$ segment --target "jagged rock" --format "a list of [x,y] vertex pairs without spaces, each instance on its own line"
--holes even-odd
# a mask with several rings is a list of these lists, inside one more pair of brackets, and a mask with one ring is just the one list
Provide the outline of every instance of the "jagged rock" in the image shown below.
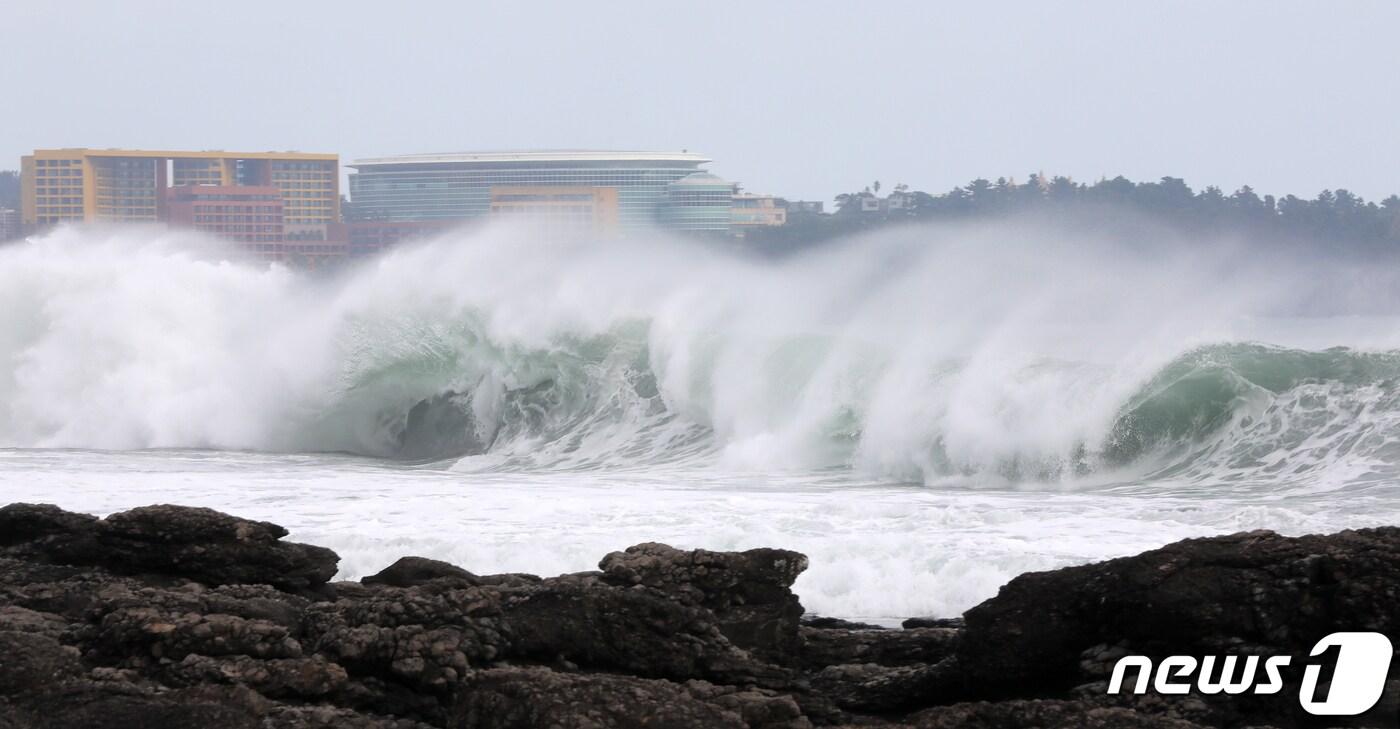
[[500,628],[500,595],[485,588],[421,589],[381,588],[361,598],[346,598],[313,604],[305,612],[306,638],[316,650],[361,675],[406,682],[427,691],[445,692],[457,683],[472,663],[485,663],[498,658],[507,642]]
[[9,697],[41,690],[45,687],[80,675],[82,669],[79,659],[79,651],[45,635],[10,631],[0,631],[0,696]]
[[900,626],[906,629],[927,628],[939,628],[960,629],[964,627],[966,623],[962,617],[947,618],[915,617],[904,620]]
[[[541,579],[530,575],[475,575],[443,562],[406,557],[365,582],[328,583],[336,558],[328,550],[282,542],[282,528],[199,509],[148,506],[99,520],[46,506],[10,505],[0,515],[0,729],[94,726],[421,729],[428,727],[725,727],[804,729],[812,724],[924,728],[1016,726],[1178,729],[1199,725],[1238,727],[1267,720],[1281,727],[1307,726],[1292,688],[1267,701],[1247,696],[1106,696],[1105,682],[1114,662],[1125,654],[1300,652],[1331,630],[1379,630],[1400,641],[1400,528],[1291,539],[1264,532],[1183,542],[1124,560],[1023,576],[967,615],[967,622],[906,620],[931,627],[891,630],[823,618],[802,626],[801,607],[790,588],[806,558],[780,549],[718,554],[645,544],[603,558],[601,571]],[[1399,680],[1366,722],[1392,724],[1400,703]]]
[[0,631],[12,631],[45,636],[56,639],[61,638],[69,623],[61,616],[50,613],[36,611],[16,605],[0,605]]
[[805,614],[800,618],[800,625],[805,628],[809,628],[833,630],[886,630],[885,626],[841,619],[834,617]]
[[680,680],[699,678],[731,683],[783,684],[788,678],[786,670],[755,659],[733,645],[722,632],[713,611],[674,599],[673,593],[641,586],[625,587],[605,583],[594,577],[570,575],[548,580],[529,587],[503,591],[502,622],[510,637],[509,656],[545,662],[561,658],[581,666],[632,673],[641,676]]
[[774,662],[784,662],[794,657],[800,648],[798,629],[803,609],[790,587],[808,565],[807,558],[799,553],[777,549],[755,549],[737,553],[724,553],[701,550],[681,551],[664,544],[646,543],[606,555],[600,563],[606,581],[621,585],[646,585],[677,596],[686,601],[709,609],[719,618],[721,630],[736,645]]
[[873,664],[852,664],[828,666],[812,677],[812,687],[817,693],[830,699],[844,710],[884,714],[923,707],[950,699],[945,687],[961,685],[955,661],[946,661],[935,664],[923,664],[892,667]]
[[453,712],[452,726],[458,729],[682,729],[721,729],[798,728],[795,716],[773,723],[750,724],[743,716],[741,699],[727,707],[695,697],[685,686],[666,681],[600,674],[590,675],[560,673],[541,668],[501,668],[475,673],[463,686],[460,700]]
[[446,562],[419,557],[409,556],[401,558],[380,572],[363,578],[361,582],[367,585],[387,585],[397,587],[410,587],[420,585],[436,579],[447,579],[460,581],[469,585],[481,584],[480,579],[475,575],[461,568]]
[[931,628],[900,630],[845,630],[804,627],[799,631],[802,640],[801,659],[804,666],[815,668],[841,664],[872,663],[884,666],[899,666],[923,663],[936,663],[951,654],[955,646],[959,631],[945,628]]
[[213,692],[203,688],[172,691],[155,691],[126,684],[101,683],[78,681],[62,684],[42,696],[42,701],[30,706],[28,722],[20,724],[28,729],[185,729],[192,727],[217,727],[221,729],[254,729],[259,726],[257,711],[247,697],[237,695],[237,689],[223,692]]
[[408,719],[389,717],[353,711],[348,709],[326,706],[278,706],[271,709],[262,720],[264,729],[432,729],[432,725]]
[[63,516],[52,507],[15,504],[0,508],[0,519],[10,527],[9,547],[15,555],[66,565],[97,566],[121,573],[159,573],[192,579],[209,585],[232,584],[270,584],[286,590],[306,590],[326,583],[335,573],[339,557],[326,548],[280,541],[287,531],[274,524],[237,518],[210,509],[164,505],[143,507],[112,515],[98,522]]
[[94,516],[69,512],[50,504],[15,503],[0,508],[0,546],[7,546],[34,540],[51,535],[68,535],[90,531],[99,519]]
[[1018,700],[992,703],[982,702],[958,704],[926,710],[903,720],[900,725],[912,729],[1003,729],[1007,727],[1034,727],[1038,729],[1201,729],[1201,725],[1182,720],[1153,716],[1146,716],[1121,708],[1108,708],[1068,701]]
[[175,685],[195,685],[207,683],[222,683],[246,686],[269,698],[292,697],[312,699],[326,696],[342,688],[349,678],[345,669],[320,657],[302,658],[256,659],[243,654],[215,658],[204,655],[188,654],[180,662],[169,667],[164,674]]
[[262,620],[250,620],[227,614],[198,615],[193,613],[169,614],[150,608],[123,608],[103,616],[97,640],[110,653],[135,650],[145,651],[157,658],[179,660],[192,653],[204,655],[247,655],[259,658],[294,658],[302,656],[302,647],[284,626]]
[[1079,666],[1084,651],[1104,643],[1150,655],[1181,654],[1207,655],[1237,652],[1242,648],[1304,656],[1318,639],[1338,629],[1374,631],[1400,636],[1400,528],[1390,527],[1292,538],[1265,531],[1183,541],[1132,557],[1016,577],[994,597],[969,611],[957,652],[970,682],[993,692],[1047,691],[1085,682]]

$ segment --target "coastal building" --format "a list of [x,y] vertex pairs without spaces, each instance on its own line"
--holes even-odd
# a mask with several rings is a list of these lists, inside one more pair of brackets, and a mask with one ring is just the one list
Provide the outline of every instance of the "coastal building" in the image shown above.
[[505,186],[492,188],[490,216],[521,222],[551,230],[577,232],[612,232],[617,230],[619,213],[618,190],[614,187],[560,186],[528,187]]
[[820,201],[812,201],[788,200],[785,206],[789,216],[796,214],[815,214],[819,215],[824,213],[824,202]]
[[675,230],[693,232],[725,232],[729,230],[735,185],[707,172],[697,172],[667,185],[660,220],[664,227]]
[[511,193],[512,188],[601,188],[615,190],[617,226],[620,230],[634,230],[661,223],[670,185],[698,172],[710,159],[693,153],[556,150],[412,155],[357,160],[349,166],[355,171],[349,176],[350,195],[358,215],[374,221],[460,221],[486,217],[492,213],[493,200],[502,201],[501,195],[529,193]]
[[747,193],[735,193],[732,198],[730,224],[736,234],[747,228],[781,226],[787,222],[787,209],[780,199],[773,196]]
[[332,223],[324,226],[285,226],[280,259],[300,267],[315,269],[348,255],[348,233],[346,223]]
[[274,187],[282,200],[284,225],[302,235],[327,237],[328,226],[339,221],[339,155],[289,152],[255,152],[249,153],[69,148],[37,150],[21,160],[21,220],[26,229],[38,228],[64,222],[152,222],[165,220],[165,189],[196,185]]
[[220,236],[243,244],[246,249],[260,257],[276,260],[281,258],[284,235],[284,200],[278,188],[271,186],[245,186],[210,184],[184,184],[165,191],[165,219],[172,224]]
[[0,242],[8,241],[19,238],[22,234],[19,210],[5,208],[0,208]]
[[362,221],[347,222],[347,253],[352,257],[360,257],[371,256],[406,241],[425,238],[442,233],[454,226],[450,221]]

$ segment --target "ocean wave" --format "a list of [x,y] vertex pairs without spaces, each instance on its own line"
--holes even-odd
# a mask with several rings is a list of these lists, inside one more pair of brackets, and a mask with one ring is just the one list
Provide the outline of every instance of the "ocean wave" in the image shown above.
[[[454,235],[399,250],[326,281],[241,262],[215,242],[159,229],[65,230],[0,251],[0,447],[179,448],[340,452],[453,464],[463,470],[623,469],[681,465],[742,471],[844,469],[896,481],[1046,482],[1081,485],[1117,480],[1345,485],[1394,477],[1400,460],[1400,368],[1385,282],[1358,279],[1355,271],[1260,259],[1251,251],[1175,254],[1170,245],[1097,241],[1005,227],[900,230],[776,263],[659,237],[623,241],[539,240],[507,227]],[[1341,287],[1378,326],[1306,326],[1288,302],[1321,295]]]

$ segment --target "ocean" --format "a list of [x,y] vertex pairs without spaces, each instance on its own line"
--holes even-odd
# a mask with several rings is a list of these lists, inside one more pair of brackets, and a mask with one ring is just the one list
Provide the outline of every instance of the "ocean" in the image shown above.
[[287,526],[291,539],[325,545],[342,555],[340,578],[357,579],[409,554],[445,559],[477,573],[593,570],[605,553],[645,541],[727,550],[773,545],[807,553],[812,565],[794,587],[811,613],[876,621],[961,614],[1018,574],[1131,554],[1183,538],[1261,528],[1296,534],[1400,523],[1400,289],[1390,268],[1230,240],[1197,240],[1145,227],[1125,239],[1027,221],[887,230],[772,261],[729,247],[655,236],[613,240],[564,240],[496,226],[409,245],[335,273],[311,274],[244,260],[218,242],[160,228],[64,229],[0,250],[0,502],[37,501],[101,515],[151,502],[206,506]]

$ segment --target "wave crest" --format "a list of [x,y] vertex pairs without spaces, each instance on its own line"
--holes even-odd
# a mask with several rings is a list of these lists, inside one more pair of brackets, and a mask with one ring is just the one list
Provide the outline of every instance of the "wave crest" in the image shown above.
[[1396,474],[1399,358],[1391,319],[1312,322],[1288,308],[1305,286],[1313,300],[1341,284],[1373,314],[1400,308],[1359,294],[1356,273],[1278,262],[1245,277],[1245,254],[1175,255],[1170,248],[986,227],[895,231],[780,262],[764,262],[659,237],[619,241],[542,241],[510,228],[451,236],[396,252],[329,281],[233,262],[217,244],[162,230],[59,230],[47,238],[0,250],[0,306],[9,313],[0,331],[0,446],[31,447],[328,450],[428,461],[464,458],[459,468],[582,469],[688,466],[744,470],[851,469],[883,479],[1049,481],[1089,484],[1121,477],[1194,482],[1365,481]]

